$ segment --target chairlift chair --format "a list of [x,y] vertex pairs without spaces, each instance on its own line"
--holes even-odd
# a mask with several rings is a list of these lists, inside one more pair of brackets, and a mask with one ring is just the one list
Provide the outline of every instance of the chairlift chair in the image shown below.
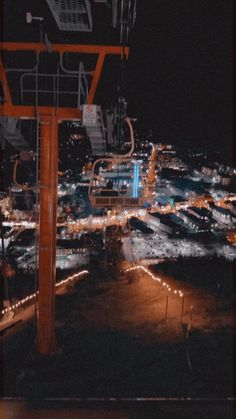
[[[140,169],[140,162],[132,159],[132,154],[134,150],[134,138],[133,129],[130,118],[126,118],[126,122],[129,126],[131,139],[131,148],[129,152],[123,155],[114,155],[114,157],[105,157],[97,159],[93,164],[89,186],[89,198],[92,208],[135,208],[143,206],[143,184],[142,173]],[[125,173],[120,170],[126,170]]]

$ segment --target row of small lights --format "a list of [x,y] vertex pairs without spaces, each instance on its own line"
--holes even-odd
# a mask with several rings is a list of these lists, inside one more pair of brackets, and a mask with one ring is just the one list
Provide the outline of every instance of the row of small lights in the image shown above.
[[110,223],[114,221],[120,221],[123,219],[125,219],[136,215],[142,217],[146,215],[146,210],[135,210],[137,211],[132,210],[131,211],[127,211],[119,215],[111,215],[108,217],[91,217],[84,218],[78,221],[74,222],[76,224],[90,224],[88,223],[97,224],[105,224],[108,222]]
[[[126,211],[123,213],[117,216],[118,215],[111,215],[108,219],[105,215],[105,217],[91,217],[83,218],[77,221],[72,222],[71,224],[83,225],[96,224],[105,224],[109,222],[109,224],[113,222],[114,221],[120,221],[128,218],[132,216],[133,216],[145,217],[146,213],[146,210],[142,209],[138,209],[140,210],[134,210]],[[11,221],[4,221],[3,224],[5,226],[12,226],[10,227],[16,226],[14,227],[20,226],[32,228],[35,228],[36,224],[35,222],[31,222],[23,220],[24,221],[19,222]],[[57,224],[62,226],[67,224],[67,222],[63,222],[65,223],[61,223]]]
[[[127,211],[121,214],[117,215],[109,215],[109,217],[106,216],[102,217],[90,217],[69,223],[69,225],[73,227],[72,228],[76,227],[89,228],[92,226],[98,228],[98,226],[103,227],[114,224],[115,222],[124,223],[128,220],[127,219],[133,216],[137,216],[143,219],[145,218],[146,214],[146,210],[140,210],[136,211],[132,210],[133,211]],[[64,226],[68,223],[63,223]]]
[[173,289],[165,282],[159,277],[154,275],[153,273],[142,265],[137,265],[137,266],[126,269],[125,272],[130,272],[136,270],[142,270],[147,274],[154,280],[159,282],[161,285],[167,289],[167,291],[171,292],[176,295],[180,297],[184,297],[184,293],[181,290]]
[[[39,292],[37,290],[37,292],[30,295],[17,302],[17,303],[6,308],[1,311],[2,316],[3,315],[13,310],[22,306],[26,303],[32,300],[37,296]],[[57,283],[56,283],[55,287],[58,288],[59,286],[67,284],[67,283],[80,277],[80,276],[90,273],[86,270],[84,270],[80,272],[70,276],[63,280]]]

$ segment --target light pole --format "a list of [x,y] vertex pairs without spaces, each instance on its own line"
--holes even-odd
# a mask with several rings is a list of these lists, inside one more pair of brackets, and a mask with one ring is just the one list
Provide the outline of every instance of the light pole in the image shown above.
[[182,297],[181,310],[181,325],[182,323],[184,311],[184,296],[182,293]]
[[5,217],[0,207],[0,233],[1,237],[2,253],[2,268],[3,288],[3,308],[4,308],[8,307],[10,303],[9,300],[8,284],[7,279],[6,272],[5,253],[4,237],[3,230],[3,222],[5,219]]
[[192,321],[193,310],[193,306],[191,306],[190,309],[190,319],[187,330],[186,339],[188,339],[190,330],[191,329]]
[[2,212],[1,207],[0,210],[0,231],[1,237],[2,253],[2,258],[4,262],[5,251],[4,244],[3,226],[3,222],[5,218],[3,213]]
[[190,325],[192,322],[193,310],[193,306],[191,306],[190,309]]
[[165,320],[167,320],[168,308],[168,293],[166,296],[166,300],[165,315]]

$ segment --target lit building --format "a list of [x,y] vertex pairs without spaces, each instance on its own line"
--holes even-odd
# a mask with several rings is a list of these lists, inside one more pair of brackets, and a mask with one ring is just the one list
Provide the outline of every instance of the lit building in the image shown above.
[[203,195],[205,192],[204,188],[197,182],[195,182],[189,179],[178,179],[173,181],[173,182],[168,184],[168,187],[171,192],[171,193],[179,195],[186,198],[187,199],[195,198],[196,196]]
[[231,213],[226,209],[219,207],[213,207],[212,210],[212,215],[214,219],[221,223],[230,224],[233,222],[233,218]]
[[209,223],[206,223],[197,217],[184,210],[180,210],[178,213],[178,215],[190,229],[196,232],[204,232],[209,231],[210,227]]

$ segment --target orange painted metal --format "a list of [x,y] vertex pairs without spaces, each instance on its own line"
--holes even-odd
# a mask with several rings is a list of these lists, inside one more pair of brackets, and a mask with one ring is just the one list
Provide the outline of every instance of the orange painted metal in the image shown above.
[[7,80],[5,71],[1,54],[0,55],[0,81],[2,82],[3,92],[4,90],[5,99],[8,103],[12,103],[11,95],[10,92]]
[[98,58],[95,70],[94,75],[91,86],[89,91],[88,98],[88,104],[92,104],[93,103],[95,94],[100,77],[102,69],[104,63],[105,55],[107,54],[103,53],[100,53]]
[[[121,46],[93,45],[69,44],[52,44],[50,52],[70,52],[74,53],[97,54],[122,55],[124,54],[128,58],[129,50],[128,46],[124,48]],[[47,51],[47,46],[43,43],[26,43],[4,42],[0,42],[0,50],[17,51],[21,50],[22,51],[31,51],[40,52]]]
[[[38,302],[37,325],[37,349],[41,355],[49,355],[54,353],[56,349],[56,343],[54,327],[55,317],[55,292],[56,270],[56,232],[57,210],[57,184],[58,162],[58,125],[60,121],[67,120],[77,120],[81,119],[81,110],[74,108],[56,108],[44,106],[35,106],[13,105],[11,95],[4,68],[3,62],[0,60],[0,80],[4,89],[5,103],[0,106],[0,114],[11,117],[18,117],[22,119],[36,119],[39,111],[40,123],[40,219],[39,244],[39,287]],[[98,54],[97,62],[88,96],[88,102],[93,103],[101,72],[104,61],[106,55],[119,55],[128,57],[129,51],[129,47],[90,45],[80,45],[56,44],[52,46],[52,52],[56,52],[61,53],[65,52],[91,54]],[[40,52],[47,51],[46,45],[42,43],[0,43],[0,50],[15,51],[31,51]]]
[[[75,53],[94,54],[98,55],[96,66],[95,70],[91,72],[92,77],[92,81],[88,96],[88,103],[92,104],[94,100],[95,94],[106,55],[120,55],[128,58],[129,53],[129,49],[128,47],[95,45],[88,45],[54,44],[52,47],[51,52],[56,52],[60,53],[67,52]],[[9,87],[8,85],[4,68],[2,61],[0,59],[0,79],[3,85],[6,103],[0,107],[1,114],[8,116],[35,118],[35,107],[27,106],[14,106],[12,103]],[[4,42],[0,44],[0,50],[13,51],[28,51],[43,52],[47,51],[46,45],[42,43],[12,43]],[[78,117],[76,110],[72,108],[68,111],[65,107],[64,109],[60,108],[58,111],[58,118],[62,120],[71,119],[77,119]],[[43,112],[51,111],[49,107],[39,107],[43,108]]]
[[149,186],[153,186],[153,185],[155,181],[155,166],[157,158],[158,153],[157,149],[153,144],[153,147],[150,159],[149,166],[148,174],[147,178],[147,182]]
[[[9,116],[13,116],[18,117],[22,119],[36,119],[37,117],[36,107],[32,106],[17,105],[13,105],[6,103],[0,107],[0,111],[2,115]],[[40,106],[38,109],[45,114],[50,113],[56,112],[56,117],[59,122],[65,120],[81,120],[81,113],[80,109],[74,108],[59,108],[55,109],[54,107]]]
[[54,328],[55,310],[55,291],[56,269],[56,239],[57,217],[57,183],[58,161],[58,124],[53,114],[44,114],[40,113],[40,206],[39,241],[39,281],[38,288],[39,292],[38,297],[37,330],[37,349],[41,355],[50,355],[54,353],[56,349],[56,344]]

